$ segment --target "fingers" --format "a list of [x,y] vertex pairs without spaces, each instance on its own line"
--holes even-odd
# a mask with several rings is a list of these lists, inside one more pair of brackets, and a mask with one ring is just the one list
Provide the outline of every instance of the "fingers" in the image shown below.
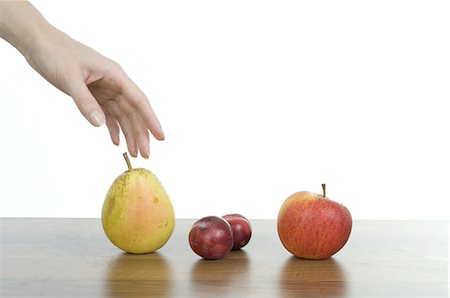
[[[164,136],[161,126],[147,98],[142,92],[127,76],[120,67],[117,67],[110,77],[105,77],[89,84],[89,89],[84,85],[85,92],[89,93],[89,98],[93,98],[89,90],[91,90],[107,113],[106,122],[113,144],[119,145],[119,140],[120,130],[122,130],[127,143],[128,150],[131,156],[136,157],[139,153],[145,158],[149,158],[149,130],[156,139],[163,140]],[[105,117],[103,113],[95,113],[95,107],[90,106],[91,100],[87,100],[83,101],[79,100],[82,104],[78,105],[82,111],[83,106],[87,110],[84,115],[88,115],[87,117],[93,124],[105,122]],[[79,96],[79,98],[88,98],[87,93]],[[95,103],[98,105],[94,98]]]
[[109,102],[107,106],[108,114],[111,114],[113,119],[117,119],[116,123],[114,124],[112,119],[110,123],[112,130],[110,132],[111,138],[115,137],[117,129],[119,129],[118,124],[121,128],[126,140],[128,151],[132,157],[137,157],[137,149],[134,131],[130,120],[124,112],[123,108],[119,106],[118,102]]
[[[149,134],[147,129],[143,130],[142,130],[137,133],[137,145],[139,149],[139,151],[144,158],[149,158]],[[139,127],[143,127],[144,124],[142,120],[138,117],[134,120],[136,121],[140,121]]]
[[120,141],[120,130],[117,119],[111,115],[107,115],[106,122],[106,124],[110,133],[111,141],[112,139],[113,144],[118,145],[119,145]]
[[140,90],[136,84],[127,77],[127,79],[123,86],[122,90],[122,94],[131,105],[139,114],[147,128],[149,129],[154,137],[159,140],[164,140],[165,136],[160,123],[149,102],[147,98],[144,93]]
[[69,94],[73,99],[77,106],[80,111],[89,122],[93,125],[97,127],[102,126],[105,122],[105,116],[103,111],[97,101],[91,93],[86,85],[81,78],[78,80],[74,79],[71,83],[71,86],[69,86]]
[[130,120],[126,117],[120,117],[119,120],[118,120],[126,139],[128,151],[132,157],[137,157],[138,153],[137,149],[135,136],[132,127]]
[[135,111],[125,102],[120,101],[118,102],[111,102],[106,105],[106,109],[108,112],[107,125],[110,131],[111,138],[114,144],[118,144],[120,128],[121,128],[126,139],[128,150],[131,156],[137,157],[139,151],[144,158],[149,158],[149,134],[145,124],[139,114]]

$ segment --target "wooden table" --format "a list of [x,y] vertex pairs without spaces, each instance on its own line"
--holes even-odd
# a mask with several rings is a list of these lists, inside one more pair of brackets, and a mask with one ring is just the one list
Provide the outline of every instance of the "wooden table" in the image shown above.
[[1,242],[0,297],[253,297],[449,297],[449,266],[449,221],[355,221],[351,237],[346,246],[331,259],[323,261],[310,261],[293,257],[284,249],[279,241],[274,220],[252,220],[254,234],[249,244],[241,251],[232,252],[223,259],[215,261],[204,261],[192,252],[187,241],[188,231],[194,220],[178,220],[174,234],[166,246],[157,253],[142,255],[134,255],[123,253],[109,242],[103,232],[100,219],[39,219],[5,218],[0,220]]

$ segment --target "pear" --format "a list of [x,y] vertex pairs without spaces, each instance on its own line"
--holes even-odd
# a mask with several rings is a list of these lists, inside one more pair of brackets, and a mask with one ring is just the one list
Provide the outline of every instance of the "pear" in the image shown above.
[[128,169],[115,179],[108,191],[102,209],[102,225],[105,233],[110,241],[119,248],[129,253],[138,254],[149,253],[157,250],[164,246],[172,235],[175,224],[175,217],[173,208],[169,197],[156,176],[149,170],[142,168],[133,169],[126,153],[123,153],[124,157],[128,165]]

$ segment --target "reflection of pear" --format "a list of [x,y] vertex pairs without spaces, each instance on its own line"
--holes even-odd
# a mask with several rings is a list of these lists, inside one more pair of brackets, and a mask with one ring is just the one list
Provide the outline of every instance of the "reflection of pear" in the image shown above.
[[192,291],[199,294],[202,293],[211,293],[215,291],[226,290],[231,283],[234,282],[244,281],[248,276],[250,264],[247,254],[244,250],[236,250],[238,251],[233,251],[226,255],[225,259],[211,261],[200,259],[191,267],[191,272],[190,276],[191,280]]
[[162,297],[171,297],[172,281],[171,283],[172,273],[170,266],[163,256],[157,253],[142,255],[135,255],[123,253],[111,261],[108,265],[105,286],[106,297]]
[[346,285],[345,276],[339,263],[332,258],[324,260],[310,260],[298,258],[292,256],[286,261],[280,274],[279,282],[280,290],[280,297],[345,297]]
[[152,252],[162,247],[169,239],[174,229],[175,221],[174,211],[169,198],[163,187],[154,174],[144,168],[132,169],[126,153],[124,154],[129,169],[116,178],[109,190],[104,201],[102,212],[102,223],[104,231],[111,242],[125,251],[138,254]]

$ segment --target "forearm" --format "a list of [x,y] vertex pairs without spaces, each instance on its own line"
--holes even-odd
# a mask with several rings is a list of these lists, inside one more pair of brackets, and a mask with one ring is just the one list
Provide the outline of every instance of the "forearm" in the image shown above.
[[6,1],[0,0],[0,37],[4,39],[19,50],[27,58],[29,54],[29,50],[36,46],[37,43],[46,35],[55,29],[51,26],[34,6],[27,1]]

